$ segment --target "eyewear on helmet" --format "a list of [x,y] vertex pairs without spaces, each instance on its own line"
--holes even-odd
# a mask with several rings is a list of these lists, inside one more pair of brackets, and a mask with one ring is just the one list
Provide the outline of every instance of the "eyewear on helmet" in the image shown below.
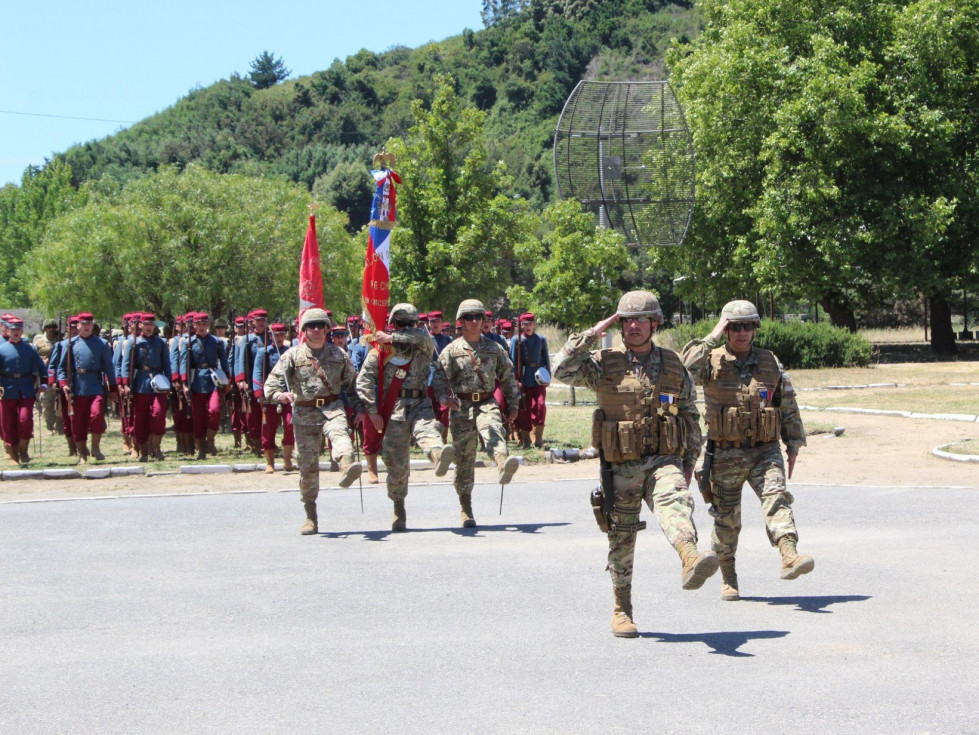
[[728,325],[728,330],[735,333],[745,331],[755,331],[756,327],[754,323],[732,323]]
[[625,316],[620,318],[620,323],[625,324],[632,322],[639,324],[648,324],[652,319],[648,316]]
[[417,325],[417,321],[411,320],[396,320],[394,323],[396,327],[401,328],[412,328]]
[[309,329],[314,329],[321,330],[326,329],[327,326],[325,322],[319,321],[312,321],[305,324],[304,328]]
[[466,321],[479,321],[483,320],[485,315],[480,313],[473,313],[469,314],[464,314],[461,318]]

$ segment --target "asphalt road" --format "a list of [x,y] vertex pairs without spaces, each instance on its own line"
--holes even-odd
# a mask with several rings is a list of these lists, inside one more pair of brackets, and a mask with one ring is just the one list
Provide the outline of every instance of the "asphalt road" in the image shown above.
[[[979,726],[975,693],[979,687],[979,579],[974,562],[979,516],[975,493],[967,490],[793,487],[801,550],[816,557],[815,572],[790,583],[778,579],[778,554],[766,541],[756,499],[746,496],[739,562],[742,602],[721,602],[719,575],[698,591],[681,591],[678,559],[649,514],[650,529],[640,534],[634,588],[638,640],[611,637],[612,593],[604,567],[606,547],[586,500],[593,481],[509,485],[502,516],[498,515],[499,487],[478,485],[475,506],[479,529],[460,529],[454,492],[449,484],[413,485],[408,501],[409,534],[389,534],[390,505],[380,488],[366,489],[363,516],[356,488],[320,495],[321,535],[301,538],[302,509],[297,492],[135,498],[0,504],[0,733],[268,733],[312,731],[419,733],[977,733]],[[711,529],[705,509],[697,507],[703,548]]]

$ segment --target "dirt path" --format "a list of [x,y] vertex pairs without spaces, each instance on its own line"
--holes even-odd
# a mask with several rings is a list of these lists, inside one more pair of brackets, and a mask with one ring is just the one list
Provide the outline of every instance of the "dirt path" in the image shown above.
[[[979,424],[973,423],[820,412],[804,412],[803,420],[825,424],[831,421],[846,430],[840,438],[829,434],[810,436],[808,446],[801,452],[791,483],[803,484],[861,485],[868,486],[969,487],[979,489],[979,463],[965,463],[939,459],[930,453],[934,447],[962,440],[979,438]],[[278,472],[272,477],[259,473],[199,475],[138,476],[93,480],[52,480],[0,482],[0,501],[125,496],[149,494],[296,490],[298,486],[298,474]],[[543,481],[598,477],[598,468],[595,459],[581,462],[532,465],[520,468],[516,481]],[[495,482],[495,469],[477,469],[476,482]],[[416,482],[431,482],[435,479],[430,469],[413,472]],[[334,473],[322,473],[322,487],[327,488],[337,479]]]

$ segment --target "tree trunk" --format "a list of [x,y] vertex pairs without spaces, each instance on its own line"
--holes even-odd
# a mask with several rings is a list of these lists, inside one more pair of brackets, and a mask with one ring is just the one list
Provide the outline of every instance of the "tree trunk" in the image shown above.
[[825,312],[830,318],[832,325],[845,328],[853,334],[857,331],[854,311],[848,300],[840,293],[825,294],[819,302]]
[[934,352],[939,355],[952,355],[956,353],[957,349],[954,332],[951,323],[951,303],[947,298],[935,296],[929,298],[931,309],[931,336],[930,343]]

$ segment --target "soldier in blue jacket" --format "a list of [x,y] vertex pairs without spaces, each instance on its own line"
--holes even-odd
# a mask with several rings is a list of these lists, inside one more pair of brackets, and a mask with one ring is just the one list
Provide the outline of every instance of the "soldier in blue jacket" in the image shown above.
[[129,396],[133,427],[133,440],[137,446],[139,462],[147,462],[150,457],[159,460],[164,459],[161,449],[161,442],[166,429],[166,415],[171,369],[168,345],[162,337],[155,335],[155,314],[145,313],[138,317],[140,335],[126,344],[121,363],[120,388],[124,403]]
[[[185,396],[190,400],[195,449],[199,460],[205,459],[207,452],[216,455],[214,440],[220,425],[222,394],[228,383],[229,365],[223,342],[209,333],[210,320],[208,314],[197,312],[194,318],[194,332],[187,341],[187,347],[180,355],[180,375]],[[219,387],[216,380],[225,384]]]
[[273,474],[276,448],[275,437],[281,419],[283,426],[282,450],[285,470],[292,471],[296,469],[292,461],[295,445],[291,405],[266,402],[264,396],[264,382],[283,354],[290,349],[286,344],[286,329],[283,323],[270,324],[269,330],[273,337],[273,342],[266,348],[260,349],[257,354],[252,376],[253,393],[258,396],[264,412],[264,420],[262,430],[262,448],[266,463],[265,473]]
[[7,321],[8,331],[7,340],[0,344],[0,410],[2,414],[2,429],[5,448],[11,463],[15,465],[30,462],[28,450],[34,427],[33,416],[35,402],[38,390],[43,391],[47,386],[47,368],[36,349],[23,340],[23,321],[16,317],[9,317]]
[[101,438],[106,429],[104,397],[104,386],[108,386],[111,398],[116,396],[116,378],[112,362],[112,352],[107,342],[94,333],[94,316],[88,312],[78,314],[78,336],[71,338],[59,359],[58,372],[59,385],[70,403],[72,415],[72,428],[80,463],[87,463],[89,457],[88,434],[92,435],[91,456],[98,460],[106,459],[100,450]]
[[[546,388],[549,383],[551,367],[547,339],[535,333],[535,315],[527,311],[519,317],[519,331],[511,340],[508,351],[516,373],[517,382],[521,386],[522,396],[515,425],[518,432],[520,447],[529,448],[532,444],[539,448],[543,447],[543,438],[546,415]],[[548,378],[542,382],[541,377]],[[546,371],[546,376],[540,370]]]
[[243,401],[248,402],[247,444],[254,454],[260,455],[262,423],[262,407],[251,390],[250,379],[255,365],[258,351],[269,346],[273,340],[268,328],[267,312],[263,309],[255,309],[248,315],[252,325],[252,331],[240,345],[240,349],[236,345],[234,372],[234,379],[243,397]]

